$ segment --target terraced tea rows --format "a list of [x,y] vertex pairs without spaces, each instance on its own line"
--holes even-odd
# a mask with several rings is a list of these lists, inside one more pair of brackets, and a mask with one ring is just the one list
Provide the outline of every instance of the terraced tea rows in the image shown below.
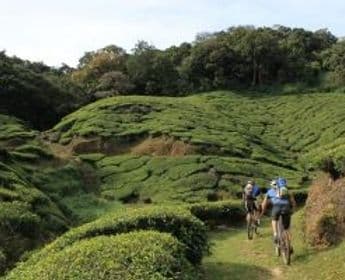
[[151,202],[178,201],[193,202],[204,201],[208,199],[219,199],[223,196],[236,198],[240,195],[242,183],[249,177],[260,178],[257,182],[263,185],[273,176],[278,176],[282,174],[288,178],[292,188],[299,188],[302,177],[302,172],[252,160],[229,157],[203,156],[197,155],[180,156],[176,157],[162,156],[157,157],[151,156],[138,156],[130,155],[114,156],[96,155],[79,156],[85,160],[91,162],[95,165],[101,180],[101,195],[105,198],[113,200],[121,200],[127,202],[139,200],[143,201],[148,200]]

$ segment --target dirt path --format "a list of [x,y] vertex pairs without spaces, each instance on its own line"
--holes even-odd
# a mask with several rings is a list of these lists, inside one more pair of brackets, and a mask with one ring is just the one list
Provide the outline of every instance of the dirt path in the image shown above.
[[294,238],[295,253],[292,259],[292,265],[289,267],[282,264],[282,260],[274,255],[274,249],[271,235],[270,220],[265,220],[260,230],[260,236],[255,237],[254,240],[247,240],[246,232],[245,228],[233,228],[219,229],[209,234],[212,245],[212,255],[205,258],[203,265],[205,273],[205,280],[244,280],[251,279],[266,280],[273,279],[278,280],[289,279],[293,279],[293,275],[298,275],[301,268],[304,255],[306,254],[303,240],[297,232],[298,229],[293,230]]

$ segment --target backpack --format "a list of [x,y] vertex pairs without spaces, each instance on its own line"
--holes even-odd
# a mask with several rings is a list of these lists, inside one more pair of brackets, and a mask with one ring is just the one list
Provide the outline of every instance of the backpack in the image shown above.
[[283,186],[284,187],[280,187],[278,190],[278,197],[281,199],[289,199],[289,193],[287,187]]
[[261,192],[260,188],[256,185],[254,185],[253,188],[253,196],[255,197],[259,196]]

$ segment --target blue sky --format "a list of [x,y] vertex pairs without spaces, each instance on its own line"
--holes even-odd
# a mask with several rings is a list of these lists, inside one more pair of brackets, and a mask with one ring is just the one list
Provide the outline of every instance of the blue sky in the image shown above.
[[43,61],[48,64],[56,66],[63,62],[74,66],[85,51],[97,49],[110,44],[115,44],[130,50],[138,40],[143,39],[148,41],[157,47],[163,48],[186,41],[192,41],[198,32],[209,31],[217,31],[235,25],[243,25],[270,26],[278,24],[294,27],[302,27],[312,30],[327,28],[337,36],[345,36],[345,0],[287,0],[283,1],[279,0],[174,0],[69,0],[0,0],[0,50],[5,49],[8,54],[17,56],[35,61]]

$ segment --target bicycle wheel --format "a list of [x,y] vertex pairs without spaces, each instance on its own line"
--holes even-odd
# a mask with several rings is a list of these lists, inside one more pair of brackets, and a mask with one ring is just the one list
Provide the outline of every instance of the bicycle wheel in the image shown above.
[[290,244],[289,239],[285,230],[284,230],[282,238],[282,255],[283,261],[285,265],[290,265],[291,261],[291,257]]
[[283,219],[281,215],[280,215],[278,223],[278,241],[279,255],[281,255],[283,260],[283,263],[286,265],[290,265],[291,259],[290,243],[289,240],[287,233],[283,226]]
[[247,235],[249,240],[252,240],[253,238],[254,233],[253,220],[251,213],[248,213],[247,220]]
[[281,254],[281,244],[282,228],[283,230],[282,223],[282,218],[281,215],[278,221],[277,228],[277,235],[278,235],[277,237],[278,241],[276,245],[275,243],[275,253],[278,258]]

